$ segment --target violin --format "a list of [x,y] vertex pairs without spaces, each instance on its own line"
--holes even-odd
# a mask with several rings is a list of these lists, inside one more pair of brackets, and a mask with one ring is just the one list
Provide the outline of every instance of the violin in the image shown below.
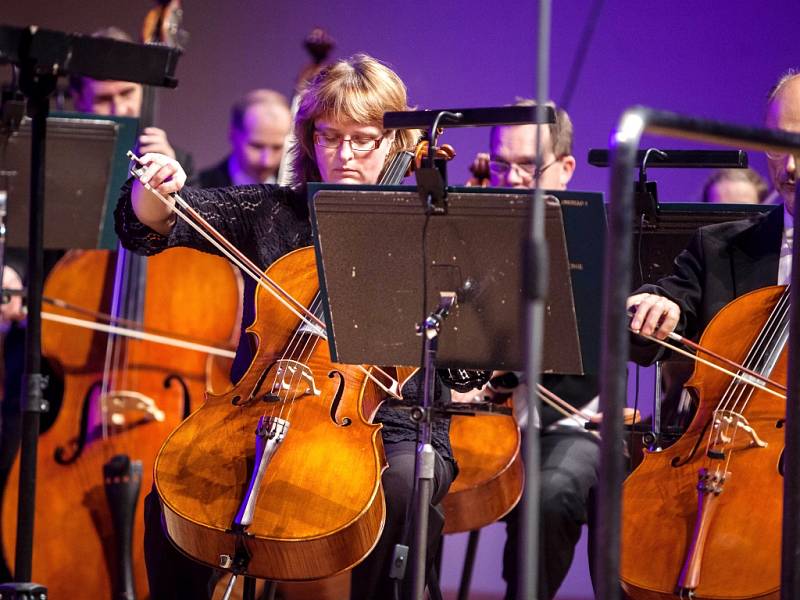
[[644,460],[624,482],[620,576],[625,593],[633,600],[666,600],[680,597],[707,600],[751,598],[778,600],[780,590],[781,540],[785,399],[789,291],[785,286],[773,286],[745,294],[728,304],[713,318],[694,349],[704,353],[686,386],[699,400],[696,413],[685,434],[666,450],[644,452]]

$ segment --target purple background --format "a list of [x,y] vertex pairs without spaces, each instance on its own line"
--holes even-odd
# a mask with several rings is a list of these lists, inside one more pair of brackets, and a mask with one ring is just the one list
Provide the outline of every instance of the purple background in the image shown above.
[[[392,3],[343,0],[332,2],[309,0],[305,2],[237,0],[186,2],[184,25],[192,37],[178,69],[180,88],[162,94],[160,122],[175,142],[193,151],[198,165],[207,166],[225,154],[228,107],[234,99],[253,87],[268,86],[291,94],[294,78],[307,59],[300,42],[313,25],[324,26],[337,41],[335,56],[346,56],[362,50],[391,64],[407,82],[412,103],[423,108],[500,105],[514,101],[515,96],[535,96],[536,2],[487,3],[474,0]],[[626,107],[639,104],[746,124],[760,124],[766,90],[783,71],[794,64],[796,34],[785,4],[696,0],[649,3],[626,0],[605,2],[569,109],[575,124],[578,166],[572,188],[606,190],[607,172],[584,164],[588,148],[605,146],[609,133]],[[13,24],[31,24],[84,33],[113,23],[136,35],[149,3],[114,0],[62,0],[56,3],[43,0],[5,2],[0,20]],[[553,3],[551,96],[559,102],[592,4],[588,1],[566,0]],[[445,137],[459,152],[450,172],[453,183],[463,180],[474,153],[485,148],[488,132],[476,129],[448,132]],[[705,172],[659,171],[650,175],[659,180],[662,199],[692,200],[698,197]],[[687,145],[661,139],[662,147]],[[764,171],[761,157],[752,157],[757,169]]]
[[[172,141],[194,152],[196,165],[208,166],[226,154],[228,109],[232,101],[253,87],[271,87],[290,94],[296,74],[308,61],[300,42],[313,26],[324,26],[337,41],[336,58],[364,50],[392,65],[408,83],[411,103],[423,108],[484,106],[511,103],[516,96],[535,96],[536,2],[481,2],[474,0],[428,2],[307,1],[186,1],[184,25],[192,37],[178,69],[180,88],[162,94],[159,125],[167,130]],[[744,124],[761,124],[766,90],[785,69],[796,65],[796,22],[786,3],[741,1],[678,0],[650,3],[631,0],[611,0],[604,4],[569,110],[575,125],[575,155],[579,164],[571,188],[606,191],[607,171],[585,165],[589,148],[605,147],[609,134],[625,108],[637,104]],[[0,21],[18,25],[37,24],[44,27],[87,33],[112,23],[135,35],[150,3],[115,0],[5,0]],[[560,102],[591,5],[590,1],[562,0],[553,6],[551,97]],[[458,155],[449,172],[454,184],[467,178],[467,166],[476,152],[486,148],[489,133],[484,130],[449,131],[443,140],[455,145]],[[650,171],[659,182],[662,200],[697,200],[705,172]],[[498,591],[500,534],[484,538],[485,559],[473,587]],[[580,574],[564,589],[564,596],[589,596],[586,577]],[[445,573],[445,584],[457,586],[456,564]],[[658,139],[661,148],[690,147],[684,143]],[[765,175],[763,158],[753,155],[752,164]]]

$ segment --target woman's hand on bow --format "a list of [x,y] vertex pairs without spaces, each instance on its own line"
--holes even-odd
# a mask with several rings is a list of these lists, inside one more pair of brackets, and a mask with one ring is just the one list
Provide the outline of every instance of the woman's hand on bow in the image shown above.
[[167,206],[154,194],[145,188],[143,184],[148,184],[154,190],[169,200],[171,194],[179,192],[186,183],[187,175],[183,168],[175,159],[163,154],[149,153],[139,158],[142,166],[142,174],[134,183],[132,190],[132,202],[134,211],[140,221],[162,235],[167,235],[174,224],[175,220],[171,206]]

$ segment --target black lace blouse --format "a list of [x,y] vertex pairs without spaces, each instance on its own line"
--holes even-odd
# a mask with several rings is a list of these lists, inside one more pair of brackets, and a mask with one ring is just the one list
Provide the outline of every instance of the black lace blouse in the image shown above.
[[[263,269],[288,252],[312,244],[312,235],[305,198],[289,188],[272,185],[252,185],[226,188],[202,189],[186,187],[181,190],[181,197],[256,264]],[[132,208],[129,183],[123,189],[115,213],[115,228],[123,246],[127,249],[142,255],[153,255],[171,247],[183,246],[214,254],[220,254],[214,247],[183,220],[178,219],[168,236],[163,236],[139,222]],[[231,373],[231,380],[236,381],[243,375],[252,359],[254,350],[244,330],[254,321],[255,282],[245,275],[242,325],[242,333]],[[375,420],[384,424],[382,432],[385,444],[416,440],[416,427],[406,412],[385,404],[379,409]],[[446,459],[453,461],[449,438],[449,419],[441,419],[434,422],[433,433],[433,447]],[[422,392],[421,372],[404,387],[404,398],[414,403]],[[437,394],[441,387],[437,380]]]

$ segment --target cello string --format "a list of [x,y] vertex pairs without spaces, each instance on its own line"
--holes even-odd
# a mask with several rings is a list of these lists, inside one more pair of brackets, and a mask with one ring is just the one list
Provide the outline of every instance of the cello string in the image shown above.
[[[185,221],[247,275],[253,279],[257,284],[277,298],[287,308],[304,321],[308,322],[309,318],[299,313],[304,312],[308,313],[307,309],[301,306],[300,311],[294,308],[279,294],[284,294],[288,299],[298,304],[293,298],[276,284],[260,272],[257,274],[244,267],[244,263],[234,257],[234,253],[242,257],[245,262],[252,264],[252,262],[233,246],[195,211],[177,193],[169,195],[175,202],[171,202],[162,194],[147,183],[141,184],[166,206],[170,208],[175,214]],[[356,366],[381,389],[391,396],[397,399],[402,399],[400,392],[400,383],[383,370],[374,365],[367,369],[362,365]],[[142,173],[141,169],[132,169],[132,174],[138,178]],[[208,228],[220,241],[216,241],[202,228]],[[388,384],[376,377],[373,371],[386,378]],[[138,163],[138,158],[132,152],[128,152],[128,156]],[[231,251],[227,250],[223,245],[230,245]],[[317,319],[311,314],[312,321]],[[199,220],[196,224],[193,219]]]
[[[765,373],[769,361],[773,360],[781,352],[784,345],[781,341],[788,327],[788,315],[789,291],[787,287],[771,311],[766,323],[759,332],[756,341],[751,347],[743,364],[758,373]],[[723,410],[729,411],[744,418],[744,413],[755,392],[753,387],[745,386],[738,382],[732,382],[728,389],[729,393]],[[728,417],[724,422],[724,435],[727,439],[722,445],[723,449],[727,449],[726,456],[726,472],[729,470],[739,428],[737,419]],[[718,427],[716,440],[719,442],[723,427]],[[732,406],[730,402],[735,398]]]
[[[303,333],[301,336],[303,344],[303,348],[299,349],[298,362],[305,367],[307,361],[311,358],[322,338],[313,331]],[[318,290],[310,306],[311,313],[316,314],[321,305],[321,296]],[[295,396],[289,406],[286,417],[286,421],[290,420],[293,410],[297,393],[301,390],[298,387]],[[316,385],[313,379],[313,370],[312,373],[312,387],[315,387]],[[299,369],[298,374],[302,381],[302,375]],[[316,399],[312,396],[312,402]],[[303,329],[301,324],[300,330]],[[283,410],[280,411],[282,416]]]
[[[788,338],[790,297],[790,291],[788,285],[778,302],[780,306],[780,314],[773,326],[779,331],[773,332],[769,347],[764,349],[758,359],[758,363],[757,370],[768,375],[767,370],[771,371],[774,367],[782,352]],[[745,410],[749,401],[748,398],[742,410]]]
[[[764,372],[764,358],[774,354],[775,350],[774,345],[785,330],[788,323],[786,323],[788,312],[788,288],[782,295],[769,315],[766,323],[759,332],[756,340],[742,363],[756,373]],[[748,388],[751,393],[747,394],[744,390],[739,390],[732,407],[729,403],[733,396],[727,399],[724,410],[730,410],[734,412],[740,412],[739,404],[743,397],[745,408],[749,398],[752,395],[752,388]],[[770,374],[764,373],[765,376]]]
[[[714,423],[719,425],[711,431],[716,432],[714,446],[722,446],[723,450],[733,446],[738,428],[730,417],[718,413],[728,411],[735,414],[739,412],[739,403],[743,397],[750,397],[753,391],[753,387],[742,385],[740,381],[732,380],[713,414]],[[780,301],[773,309],[768,317],[766,324],[760,329],[755,342],[750,347],[743,363],[753,372],[758,373],[756,365],[758,356],[764,353],[764,348],[773,336],[772,330],[776,320],[780,320]],[[726,469],[730,463],[726,461]],[[730,432],[733,426],[733,433]]]
[[[278,360],[279,367],[276,368],[272,376],[271,390],[279,390],[279,394],[280,402],[276,403],[280,409],[278,418],[283,418],[283,414],[284,406],[289,402],[295,402],[296,396],[287,401],[283,394],[286,381],[286,375],[288,367],[295,361],[295,357],[298,352],[298,348],[303,342],[303,323],[301,320],[301,324],[295,328],[281,356]],[[301,369],[296,369],[289,380],[289,384],[288,389],[295,389],[298,383],[297,376],[302,382],[302,373]],[[316,310],[315,303],[320,295],[318,291],[308,310],[308,311],[314,314]],[[276,406],[274,405],[270,407],[270,416],[274,418]],[[302,350],[299,358],[298,356],[296,362],[302,366],[304,366],[305,361],[301,360]],[[309,340],[305,340],[306,347]],[[264,416],[266,416],[267,410],[265,409]]]

